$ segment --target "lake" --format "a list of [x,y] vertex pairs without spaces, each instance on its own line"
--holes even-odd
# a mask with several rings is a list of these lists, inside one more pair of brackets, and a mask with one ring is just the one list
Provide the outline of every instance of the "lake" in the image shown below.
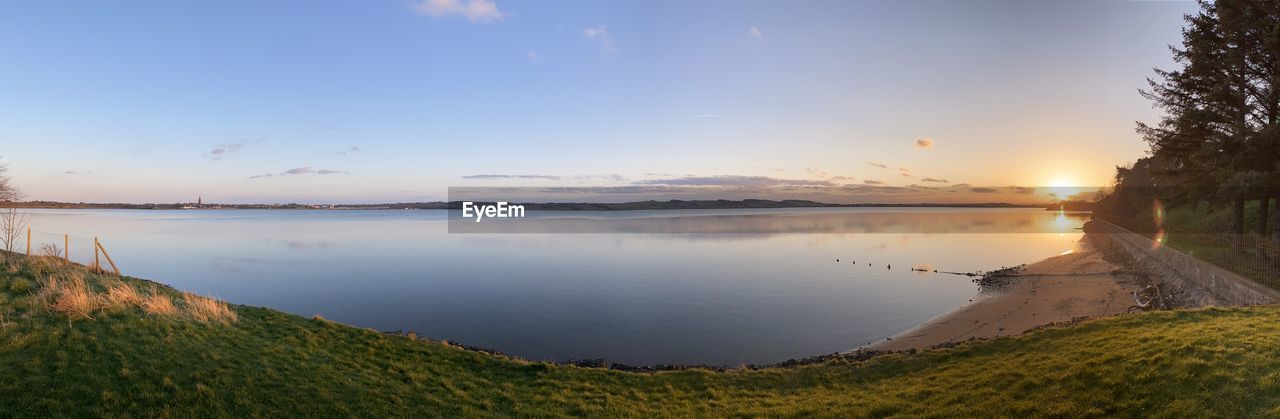
[[64,243],[62,234],[71,234],[71,257],[82,262],[92,260],[92,237],[99,237],[123,273],[241,304],[260,306],[381,330],[402,330],[537,360],[601,359],[633,365],[666,363],[729,365],[764,363],[847,350],[890,336],[965,304],[979,292],[969,277],[910,271],[912,267],[960,272],[983,271],[1030,262],[1067,252],[1082,235],[1078,229],[1089,215],[1027,209],[885,208],[808,208],[788,209],[631,211],[623,212],[531,212],[527,218],[451,229],[448,210],[29,210],[35,245]]

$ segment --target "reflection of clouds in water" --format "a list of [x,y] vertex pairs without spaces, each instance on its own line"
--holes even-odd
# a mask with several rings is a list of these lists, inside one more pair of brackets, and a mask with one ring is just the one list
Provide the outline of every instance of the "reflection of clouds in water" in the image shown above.
[[240,265],[233,262],[226,258],[220,257],[215,257],[211,262],[211,267],[216,270],[225,274],[239,276],[243,274],[243,270]]
[[230,274],[239,275],[243,274],[245,265],[297,265],[304,264],[304,262],[275,259],[268,259],[248,257],[237,257],[215,256],[211,262],[213,269]]
[[269,244],[277,244],[282,245],[292,251],[305,251],[313,249],[327,249],[337,247],[339,244],[326,240],[317,240],[309,241],[285,239],[283,240],[267,238],[259,238],[257,241]]

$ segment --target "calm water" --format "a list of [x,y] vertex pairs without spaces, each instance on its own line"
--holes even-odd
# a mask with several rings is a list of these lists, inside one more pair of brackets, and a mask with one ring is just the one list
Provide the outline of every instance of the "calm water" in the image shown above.
[[909,271],[913,265],[952,271],[977,271],[1024,263],[1067,252],[1079,238],[1083,216],[1032,209],[803,209],[536,213],[516,224],[524,234],[450,232],[446,211],[31,210],[34,243],[62,243],[62,233],[72,234],[72,258],[92,259],[92,237],[99,236],[124,273],[242,304],[266,306],[306,316],[317,314],[334,321],[382,330],[412,330],[423,336],[490,348],[532,359],[562,360],[596,358],[631,364],[698,363],[730,365],[770,362],[846,350],[892,335],[966,303],[978,290],[967,277]]

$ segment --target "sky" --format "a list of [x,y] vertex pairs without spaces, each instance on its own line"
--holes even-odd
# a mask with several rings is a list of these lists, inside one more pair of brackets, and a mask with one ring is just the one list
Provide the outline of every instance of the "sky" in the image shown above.
[[732,188],[771,197],[770,188],[839,186],[849,190],[1107,185],[1116,167],[1144,156],[1146,145],[1134,131],[1135,121],[1152,121],[1158,114],[1138,93],[1155,67],[1172,67],[1168,46],[1179,42],[1183,15],[1197,9],[1193,2],[1045,1],[515,1],[501,0],[125,1],[19,0],[0,2],[0,154],[27,199],[96,202],[256,202],[341,203],[446,200],[450,187],[533,186],[579,187]]

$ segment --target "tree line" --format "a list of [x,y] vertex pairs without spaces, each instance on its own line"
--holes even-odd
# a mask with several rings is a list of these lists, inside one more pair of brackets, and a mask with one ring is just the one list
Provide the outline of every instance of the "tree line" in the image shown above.
[[[1168,205],[1208,205],[1232,207],[1232,233],[1238,237],[1245,233],[1245,210],[1247,201],[1260,201],[1257,233],[1267,234],[1271,200],[1280,203],[1280,113],[1280,2],[1230,0],[1213,2],[1200,1],[1198,12],[1185,16],[1181,46],[1169,46],[1176,68],[1168,70],[1157,69],[1140,93],[1163,113],[1153,124],[1138,122],[1137,131],[1149,145],[1149,155],[1129,167],[1117,167],[1115,190],[1098,204],[1100,211],[1129,215],[1150,208],[1156,198]],[[1280,241],[1280,222],[1270,224],[1273,239]]]

